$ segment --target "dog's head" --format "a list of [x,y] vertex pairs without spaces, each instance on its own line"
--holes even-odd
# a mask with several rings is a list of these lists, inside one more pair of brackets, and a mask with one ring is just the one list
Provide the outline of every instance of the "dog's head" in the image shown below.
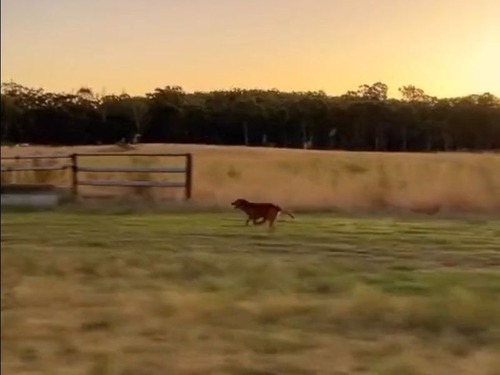
[[236,209],[246,205],[248,202],[247,200],[240,198],[237,199],[230,204]]

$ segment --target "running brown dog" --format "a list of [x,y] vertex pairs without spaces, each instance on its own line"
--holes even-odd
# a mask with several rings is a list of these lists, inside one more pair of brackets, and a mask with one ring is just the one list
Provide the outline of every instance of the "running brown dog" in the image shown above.
[[[258,225],[262,224],[267,220],[271,229],[274,228],[274,223],[279,213],[281,212],[286,214],[292,218],[295,218],[291,213],[274,204],[270,203],[262,203],[250,202],[244,199],[240,198],[231,203],[231,204],[235,209],[239,209],[246,213],[248,217],[246,221],[246,225],[248,225],[250,221],[253,221],[254,225]],[[257,219],[261,219],[261,221],[257,221]]]

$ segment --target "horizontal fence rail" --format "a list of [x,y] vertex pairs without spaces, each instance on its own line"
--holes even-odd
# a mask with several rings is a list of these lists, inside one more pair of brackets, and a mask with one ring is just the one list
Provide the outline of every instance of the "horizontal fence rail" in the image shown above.
[[21,166],[22,167],[14,166],[2,166],[1,169],[2,172],[21,171],[50,171],[63,170],[71,168],[71,165],[64,165],[60,166],[27,166],[25,167]]
[[78,167],[79,172],[97,172],[120,173],[134,172],[137,173],[187,173],[187,167]]
[[66,155],[35,155],[27,156],[29,155],[9,156],[1,156],[2,161],[3,160],[30,160],[51,159],[67,159],[71,158],[71,157],[70,153]]
[[[79,157],[91,157],[114,156],[119,156],[124,157],[122,156],[144,157],[183,157],[185,158],[190,156],[190,153],[153,153],[155,154],[149,153],[121,153],[77,153],[76,155]],[[76,154],[72,154],[71,156]]]
[[[31,166],[1,165],[1,173],[32,171],[56,171],[71,170],[71,189],[75,198],[78,194],[78,186],[121,187],[167,188],[184,188],[184,195],[186,200],[191,199],[192,193],[192,154],[188,153],[184,153],[174,154],[170,153],[160,154],[147,154],[105,153],[86,153],[82,154],[60,155],[7,156],[1,157],[2,161],[7,160],[12,161],[50,159],[65,159],[71,162],[60,165],[35,165]],[[184,158],[184,166],[178,166],[84,166],[80,165],[80,161],[84,158],[91,157],[99,157],[104,161],[108,156],[117,157],[183,158]],[[129,180],[103,179],[90,179],[88,175],[80,179],[80,173],[152,173],[167,174],[169,173],[185,175],[184,181]],[[6,184],[2,183],[2,186],[9,186],[13,188],[16,184]]]
[[117,187],[121,186],[126,187],[184,187],[186,186],[184,182],[179,182],[157,181],[140,181],[108,180],[82,180],[84,181],[79,181],[79,185],[84,186],[113,186]]

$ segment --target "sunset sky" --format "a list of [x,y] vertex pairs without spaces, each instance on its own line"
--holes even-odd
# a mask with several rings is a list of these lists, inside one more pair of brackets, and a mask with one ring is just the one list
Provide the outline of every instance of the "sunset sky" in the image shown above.
[[70,91],[87,85],[97,92],[141,94],[166,85],[179,85],[188,91],[239,88],[276,88],[282,90],[323,90],[329,94],[338,95],[366,83],[381,81],[389,85],[391,96],[397,96],[397,88],[406,84],[413,84],[436,96],[456,96],[487,92],[500,96],[500,0],[178,0],[1,0],[1,73],[3,82],[11,79],[21,84],[56,91]]

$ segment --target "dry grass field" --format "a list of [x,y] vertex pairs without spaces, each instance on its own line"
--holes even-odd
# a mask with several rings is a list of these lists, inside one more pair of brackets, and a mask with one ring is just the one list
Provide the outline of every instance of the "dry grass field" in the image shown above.
[[3,212],[1,229],[2,293],[2,374],[101,375],[226,374],[258,375],[275,374],[478,375],[499,375],[500,371],[500,226],[499,220],[377,217],[325,214],[299,214],[296,220],[281,219],[274,234],[261,227],[245,227],[242,215],[235,211],[224,213],[121,213],[77,211],[73,208],[44,212]]
[[[316,374],[353,375],[500,375],[500,217],[500,154],[400,154],[325,152],[253,148],[180,145],[143,145],[130,152],[192,152],[194,156],[194,201],[187,205],[144,206],[124,205],[72,205],[42,212],[3,210],[1,218],[2,374],[99,375],[228,374],[249,375],[303,375]],[[243,214],[228,207],[231,200],[240,196],[258,200],[273,200],[296,211],[297,219],[281,218],[274,233],[264,227],[245,227]],[[2,155],[64,154],[74,152],[118,152],[118,146],[68,148],[30,147],[2,148]],[[68,183],[66,171],[17,174],[2,173],[2,181]],[[142,164],[152,162],[128,156],[88,159],[88,165]],[[152,197],[142,190],[114,189],[127,201],[142,195],[154,198],[164,197],[165,191],[155,191]],[[86,189],[85,194],[105,194],[104,189]],[[434,216],[424,215],[436,209],[440,211]],[[158,178],[147,174],[133,178]],[[156,164],[173,162],[157,159]]]
[[[241,196],[256,200],[272,200],[292,208],[324,209],[350,211],[411,210],[424,211],[463,212],[500,213],[500,154],[439,153],[427,154],[330,152],[266,148],[227,147],[194,145],[166,145],[140,145],[130,152],[162,153],[175,152],[192,152],[194,156],[194,203],[198,205],[225,207],[236,197]],[[115,152],[121,149],[117,146],[59,147],[55,148],[30,146],[26,147],[2,147],[2,155],[65,154],[75,152]],[[14,175],[2,173],[3,180],[16,179],[20,181],[34,180],[67,184],[69,180],[66,172],[40,172],[35,176],[29,172]],[[154,161],[125,156],[116,158],[91,158],[80,161],[89,165],[140,163],[170,164],[177,163],[171,159]],[[129,197],[145,192],[136,189],[82,188],[83,193],[94,194],[120,194]],[[153,194],[157,197],[173,193],[170,191],[156,189]],[[131,178],[164,178],[161,175],[144,175]],[[178,190],[174,193],[182,197],[182,191]],[[91,178],[103,177],[92,174]],[[117,176],[105,176],[113,179]]]

